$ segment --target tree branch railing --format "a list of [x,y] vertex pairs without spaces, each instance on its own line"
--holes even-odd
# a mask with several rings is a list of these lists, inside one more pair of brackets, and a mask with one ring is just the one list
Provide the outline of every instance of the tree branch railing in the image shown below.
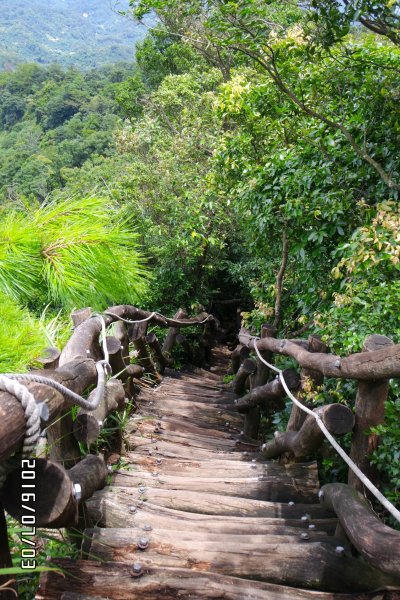
[[[33,395],[37,404],[46,403],[48,420],[41,422],[41,429],[46,428],[49,447],[48,458],[34,458],[37,493],[36,504],[36,524],[42,527],[76,527],[81,504],[106,483],[107,468],[102,457],[90,455],[82,458],[78,442],[83,442],[89,446],[97,441],[106,418],[113,412],[122,410],[146,371],[157,382],[166,368],[172,364],[171,352],[182,328],[197,327],[203,347],[214,345],[213,334],[218,327],[218,322],[213,316],[203,312],[189,319],[182,310],[172,319],[128,305],[112,306],[101,315],[95,314],[87,307],[71,314],[74,325],[73,333],[61,352],[50,348],[41,361],[43,369],[28,373],[22,381]],[[26,418],[19,400],[11,393],[0,391],[0,465],[19,451],[25,437]],[[21,486],[22,466],[12,468],[0,492],[1,502],[8,513],[18,520],[22,515]],[[71,417],[71,408],[75,403],[74,398],[79,398],[89,389],[98,385],[99,365],[105,363],[105,358],[112,376],[105,384],[104,393],[100,394],[97,386],[82,403],[75,419]],[[149,324],[169,329],[167,351],[162,348],[155,334],[146,332]],[[129,347],[136,348],[140,364],[131,363]],[[106,331],[113,324],[112,336]],[[193,353],[186,339],[187,351]],[[51,382],[60,383],[55,390]],[[30,381],[33,375],[39,382]]]
[[[377,335],[368,336],[365,341],[363,351],[343,358],[327,352],[326,346],[315,336],[310,336],[308,340],[293,340],[277,339],[270,335],[254,336],[242,328],[238,336],[240,352],[245,347],[257,357],[257,364],[278,373],[277,378],[262,385],[253,385],[257,380],[257,371],[242,386],[244,390],[248,386],[249,391],[234,401],[239,412],[247,414],[257,406],[263,406],[268,414],[284,407],[286,397],[290,398],[294,404],[286,432],[275,432],[273,439],[263,444],[260,449],[261,456],[266,459],[277,458],[283,455],[292,460],[311,458],[326,438],[349,466],[349,485],[335,484],[324,486],[321,493],[321,500],[338,515],[341,524],[351,543],[368,562],[385,572],[399,576],[400,552],[400,533],[384,525],[371,511],[366,501],[356,490],[367,491],[376,497],[399,523],[400,513],[379,491],[374,484],[378,478],[369,461],[370,454],[376,448],[378,441],[375,434],[370,432],[370,428],[382,423],[384,416],[384,404],[388,394],[388,379],[400,377],[400,344],[394,344],[388,337]],[[348,407],[340,404],[329,404],[312,409],[306,394],[322,384],[325,377],[357,380],[358,388],[354,414]],[[296,385],[291,385],[286,371],[282,371],[271,364],[275,353],[296,360],[301,369]],[[350,458],[333,438],[353,431]],[[392,557],[389,548],[385,546],[385,539],[396,546]],[[296,397],[292,394],[297,388]]]

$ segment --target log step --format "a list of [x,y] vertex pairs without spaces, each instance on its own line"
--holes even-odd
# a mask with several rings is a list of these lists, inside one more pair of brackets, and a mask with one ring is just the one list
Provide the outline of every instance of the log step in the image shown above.
[[[35,600],[154,600],[158,598],[167,600],[251,600],[389,600],[385,593],[377,591],[368,593],[346,594],[312,591],[218,574],[184,569],[160,567],[156,565],[146,567],[142,564],[141,574],[137,577],[132,577],[132,564],[113,562],[100,563],[96,561],[73,561],[66,559],[59,559],[56,564],[67,574],[66,578],[62,575],[52,572],[41,575],[41,587]],[[90,596],[83,590],[90,591]]]
[[157,535],[157,531],[144,532],[140,537],[130,530],[120,529],[99,529],[93,536],[90,552],[92,558],[133,564],[139,561],[146,568],[159,567],[189,568],[194,571],[209,572],[249,579],[265,580],[274,583],[317,590],[323,588],[330,592],[364,591],[396,582],[365,563],[350,556],[338,556],[334,544],[310,540],[302,542],[292,540],[288,543],[278,543],[273,536],[272,543],[263,543],[265,538],[261,535],[259,544],[256,535],[254,543],[241,543],[238,539],[231,543],[228,539],[224,542],[202,541],[196,540],[195,543],[180,539],[179,532],[171,532],[167,538]]
[[[158,512],[162,509],[171,509],[175,511],[182,511],[189,514],[191,518],[195,515],[211,515],[223,517],[266,518],[277,518],[289,520],[298,519],[308,515],[313,523],[315,519],[325,518],[328,514],[317,504],[307,504],[297,503],[291,506],[287,503],[267,502],[245,498],[238,498],[221,494],[209,494],[183,490],[168,490],[146,487],[144,491],[140,492],[135,488],[113,486],[106,491],[95,494],[88,504],[106,516],[105,503],[110,502],[112,506],[117,506],[127,514],[129,507],[148,510]],[[100,517],[98,511],[95,523]],[[208,521],[214,524],[214,518]]]
[[[200,510],[196,504],[196,494],[192,493],[186,497],[182,494],[182,509],[178,508],[177,495],[171,498],[176,509],[160,503],[136,501],[129,488],[113,488],[110,490],[98,493],[87,503],[93,521],[102,527],[141,527],[150,522],[152,527],[169,528],[173,530],[199,530],[214,533],[265,534],[284,534],[297,535],[299,531],[307,532],[312,529],[332,535],[336,529],[337,519],[319,505],[310,505],[298,504],[291,506],[284,504],[261,502],[250,500],[240,500],[210,495],[202,495],[209,503],[208,512],[204,500],[200,497],[197,502],[202,502]],[[221,501],[225,501],[232,506],[224,507]],[[232,501],[236,501],[236,505]]]

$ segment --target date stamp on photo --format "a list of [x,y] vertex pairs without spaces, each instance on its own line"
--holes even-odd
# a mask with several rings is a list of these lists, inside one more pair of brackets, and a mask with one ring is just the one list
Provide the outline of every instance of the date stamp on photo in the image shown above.
[[36,559],[37,555],[36,540],[36,459],[31,458],[22,460],[21,489],[21,498],[22,514],[21,519],[22,529],[20,536],[22,545],[21,550],[21,561],[20,565],[22,569],[28,570],[32,570],[36,568]]

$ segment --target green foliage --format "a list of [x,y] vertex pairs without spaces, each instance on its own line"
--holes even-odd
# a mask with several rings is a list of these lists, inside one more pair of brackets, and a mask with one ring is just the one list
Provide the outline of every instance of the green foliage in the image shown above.
[[0,372],[23,372],[35,359],[39,357],[44,348],[49,344],[46,335],[45,327],[25,309],[20,307],[12,300],[1,292],[0,294],[0,317],[2,325],[0,337]]
[[15,199],[17,195],[22,194],[29,198],[45,198],[49,192],[65,183],[68,169],[80,166],[87,160],[112,153],[113,132],[121,122],[118,102],[121,84],[135,72],[131,66],[121,64],[84,73],[71,69],[66,71],[55,65],[45,69],[34,65],[23,65],[14,72],[0,74],[0,153],[2,157],[0,164],[0,197]]
[[36,539],[35,540],[39,551],[36,558],[37,565],[34,571],[28,571],[20,567],[21,557],[22,550],[24,546],[19,537],[22,530],[21,526],[13,519],[7,515],[7,520],[10,551],[13,557],[13,567],[6,569],[0,569],[0,574],[16,576],[18,593],[18,597],[22,600],[31,600],[35,595],[39,581],[40,573],[51,571],[57,571],[62,576],[62,569],[53,567],[51,563],[49,563],[48,556],[55,557],[78,558],[78,553],[76,549],[63,535],[61,531],[50,534],[44,530],[38,530]]
[[399,228],[400,224],[398,204],[394,202],[386,202],[366,211],[364,225],[356,230],[348,242],[339,247],[337,254],[342,257],[333,270],[333,276],[339,283],[339,289],[334,295],[334,300],[330,308],[317,318],[320,329],[331,342],[338,352],[352,352],[361,350],[363,340],[369,333],[378,333],[389,336],[396,343],[400,343],[400,317],[397,309],[400,298],[400,282],[399,278],[400,262]]
[[385,36],[396,44],[400,44],[400,38],[399,15],[400,3],[396,0],[309,0],[308,4],[310,9],[309,17],[314,27],[310,28],[313,36],[326,47],[329,47],[346,36],[357,21],[372,31]]
[[117,211],[113,203],[94,197],[82,198],[72,198],[61,201],[54,200],[35,207],[27,207],[24,211],[8,208],[0,215],[0,236],[3,241],[0,246],[1,291],[20,302],[29,303],[35,308],[50,304],[56,308],[70,309],[76,305],[89,304],[96,308],[100,308],[112,302],[133,302],[144,292],[145,270],[137,246],[137,235]]
[[[146,299],[149,306],[172,312],[181,304],[188,307],[192,303],[199,302],[205,304],[229,285],[230,271],[242,252],[229,207],[218,195],[214,187],[212,170],[214,149],[220,128],[220,119],[213,109],[221,76],[217,70],[209,68],[203,72],[196,70],[183,74],[167,75],[155,90],[150,89],[136,79],[121,84],[118,94],[124,93],[121,103],[130,118],[115,136],[117,155],[85,164],[82,169],[68,171],[66,190],[69,194],[91,189],[97,184],[104,197],[112,195],[124,208],[127,217],[134,222],[155,276],[150,296]],[[140,100],[136,92],[140,88]]]
[[[390,501],[399,506],[400,500],[400,433],[398,425],[400,416],[400,392],[398,382],[391,382],[390,399],[386,402],[385,419],[385,423],[372,429],[379,437],[379,444],[373,454],[371,461],[376,466],[383,476],[384,482],[384,491]],[[392,523],[393,527],[396,524]]]

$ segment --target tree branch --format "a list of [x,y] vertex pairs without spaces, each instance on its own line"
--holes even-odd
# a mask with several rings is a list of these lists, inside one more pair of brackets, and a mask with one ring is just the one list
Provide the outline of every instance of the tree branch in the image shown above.
[[276,277],[276,287],[275,285],[276,295],[274,312],[275,316],[273,325],[277,330],[281,321],[282,298],[283,284],[284,275],[286,270],[288,258],[289,245],[287,237],[286,231],[284,231],[282,237],[282,256],[281,265],[278,273]]

